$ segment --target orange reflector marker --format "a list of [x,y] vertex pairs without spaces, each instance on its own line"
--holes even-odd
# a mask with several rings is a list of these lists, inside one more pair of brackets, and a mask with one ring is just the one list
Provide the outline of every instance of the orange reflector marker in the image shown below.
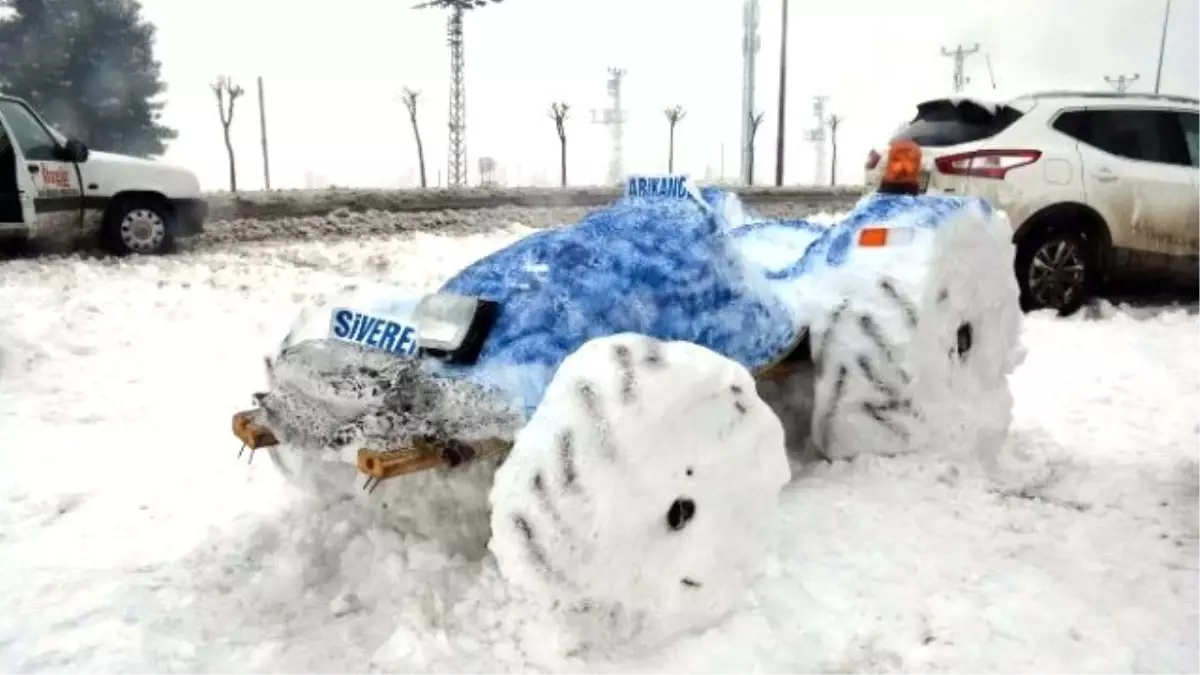
[[858,246],[872,248],[910,244],[914,241],[915,233],[912,227],[903,226],[899,227],[867,227],[859,230],[857,240]]
[[887,245],[889,230],[886,228],[865,228],[859,231],[858,244],[861,247],[882,247]]

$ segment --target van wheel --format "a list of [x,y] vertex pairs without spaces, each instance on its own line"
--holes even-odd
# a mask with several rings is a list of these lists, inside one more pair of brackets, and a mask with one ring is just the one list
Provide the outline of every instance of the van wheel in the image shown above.
[[1075,231],[1049,229],[1030,236],[1018,246],[1015,262],[1015,270],[1020,290],[1022,309],[1027,312],[1047,308],[1056,310],[1060,316],[1069,316],[1078,310],[1091,296],[1097,280],[1097,268],[1095,256],[1087,240]]
[[141,254],[162,254],[173,250],[175,245],[175,221],[173,209],[165,201],[148,197],[125,198],[110,209],[103,224],[103,237],[107,248],[116,255]]

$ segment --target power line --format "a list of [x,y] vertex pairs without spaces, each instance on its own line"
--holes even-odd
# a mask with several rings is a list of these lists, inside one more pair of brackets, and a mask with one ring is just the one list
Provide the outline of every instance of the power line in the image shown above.
[[981,46],[977,43],[970,48],[965,49],[960,45],[953,50],[949,50],[944,47],[941,50],[943,56],[952,57],[954,60],[954,72],[953,76],[954,92],[959,94],[970,80],[964,73],[964,64],[967,57],[979,52]]
[[1104,79],[1119,92],[1125,92],[1133,82],[1137,81],[1140,77],[1140,75],[1136,73],[1131,76],[1127,76],[1123,74],[1115,78],[1106,75]]

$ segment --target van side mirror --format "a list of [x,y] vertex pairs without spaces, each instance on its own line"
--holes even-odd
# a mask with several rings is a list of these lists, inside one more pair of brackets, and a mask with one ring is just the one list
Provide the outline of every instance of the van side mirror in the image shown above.
[[66,161],[81,163],[86,161],[89,155],[89,149],[83,142],[76,139],[69,139],[63,147],[65,157]]

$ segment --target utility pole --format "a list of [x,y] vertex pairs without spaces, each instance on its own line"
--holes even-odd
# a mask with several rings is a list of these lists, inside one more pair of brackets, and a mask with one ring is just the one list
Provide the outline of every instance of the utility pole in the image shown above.
[[779,187],[783,185],[784,168],[786,89],[787,42],[788,32],[788,0],[782,0],[781,37],[781,48],[780,55],[778,105],[777,136],[775,185]]
[[1129,87],[1129,85],[1136,81],[1141,77],[1136,73],[1131,76],[1127,76],[1123,74],[1115,78],[1108,76],[1104,77],[1105,81],[1111,85],[1119,92],[1124,93]]
[[263,78],[258,75],[257,82],[258,101],[260,112],[260,129],[265,190],[271,190],[267,131]]
[[1160,41],[1160,47],[1157,65],[1154,92],[1155,95],[1159,94],[1160,90],[1163,62],[1170,14],[1171,0],[1165,0],[1165,10],[1163,24]]
[[748,184],[752,183],[753,177],[749,174],[752,169],[753,119],[755,112],[755,95],[756,55],[761,45],[758,29],[759,21],[759,0],[744,0],[743,26],[744,30],[743,43],[743,84],[741,140],[740,175],[743,183]]
[[608,173],[609,184],[619,184],[623,178],[623,131],[626,120],[622,105],[621,86],[626,70],[610,66],[607,87],[610,104],[609,108],[601,111],[592,110],[592,123],[608,126],[610,131],[611,152]]
[[837,180],[836,170],[837,166],[837,131],[843,118],[840,115],[834,114],[829,117],[828,122],[830,130],[832,152],[832,156],[830,168],[830,186],[836,186]]
[[949,50],[944,47],[941,50],[943,56],[952,57],[954,60],[954,93],[961,93],[964,87],[971,80],[964,73],[964,62],[967,57],[979,52],[981,46],[977,43],[970,48],[965,49],[962,45],[957,46],[954,50]]
[[467,186],[468,180],[465,117],[464,57],[463,23],[464,11],[462,5],[455,5],[451,11],[448,20],[447,34],[451,55],[451,78],[449,113],[448,172],[448,186],[453,187]]
[[826,139],[825,130],[825,107],[828,97],[823,95],[813,96],[813,114],[815,122],[815,126],[805,132],[805,139],[813,144],[815,149],[814,177],[813,184],[820,185],[824,183],[825,159],[825,143]]

